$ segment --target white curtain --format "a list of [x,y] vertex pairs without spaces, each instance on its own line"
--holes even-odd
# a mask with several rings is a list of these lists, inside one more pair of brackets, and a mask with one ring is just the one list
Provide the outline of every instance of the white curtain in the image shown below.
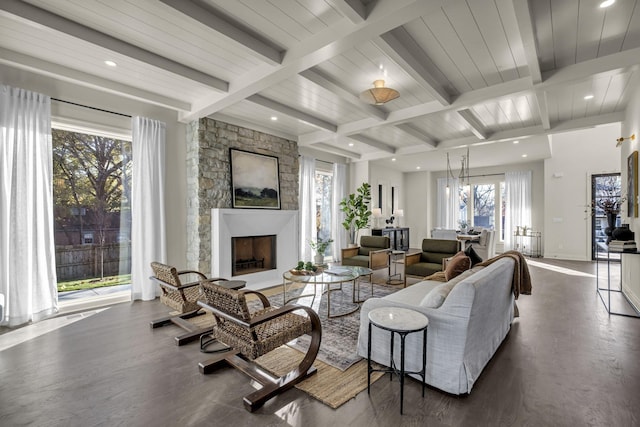
[[346,165],[342,164],[334,163],[333,168],[333,172],[332,203],[331,207],[332,215],[332,234],[333,244],[332,248],[334,261],[341,261],[341,249],[347,247],[347,239],[348,241],[347,231],[342,225],[344,218],[344,214],[340,209],[340,202],[345,198],[346,194],[345,188],[346,186]]
[[52,166],[53,162],[50,109],[50,98],[44,95],[0,84],[0,283],[0,294],[4,294],[5,306],[0,324],[15,326],[31,321],[37,321],[57,313],[57,281],[55,267],[55,250],[53,224]]
[[165,148],[166,130],[163,122],[141,117],[132,117],[132,201],[131,205],[132,217],[132,269],[132,300],[150,300],[155,299],[157,292],[157,286],[148,278],[153,274],[150,265],[152,261],[166,262],[166,241],[164,201],[165,175]]
[[[445,229],[458,229],[458,221],[460,218],[460,201],[458,188],[459,182],[458,178],[439,178],[437,181],[437,215],[436,219],[437,223],[437,227]],[[449,189],[446,188],[448,184]]]
[[311,261],[313,257],[313,253],[309,244],[310,240],[316,241],[315,212],[316,212],[315,201],[315,159],[305,156],[300,156],[299,200],[300,232],[300,260]]
[[532,186],[532,171],[519,171],[517,172],[505,172],[505,196],[506,200],[505,213],[504,247],[506,251],[514,249],[513,235],[517,226],[526,226],[530,228],[532,225],[531,208]]

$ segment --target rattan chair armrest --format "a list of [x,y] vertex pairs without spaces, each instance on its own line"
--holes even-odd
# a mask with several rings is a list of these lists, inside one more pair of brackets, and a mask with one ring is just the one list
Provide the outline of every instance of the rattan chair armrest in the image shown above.
[[[180,287],[177,287],[173,285],[163,281],[154,276],[151,276],[148,278],[155,282],[159,285],[164,288],[167,288],[173,291],[177,291],[184,287],[184,285]],[[197,284],[200,282],[194,282]]]
[[407,254],[405,257],[405,266],[406,266],[418,263],[420,259],[422,253],[420,252],[415,252],[417,253]]
[[320,324],[320,320],[317,314],[314,310],[309,307],[296,304],[288,304],[277,309],[264,314],[259,316],[254,317],[251,321],[249,325],[252,328],[273,319],[280,317],[284,314],[299,310],[304,310],[308,314],[311,319],[312,323]]
[[198,301],[197,304],[206,310],[212,312],[217,316],[238,324],[246,328],[249,328],[249,323],[216,308],[203,301]]
[[271,306],[269,301],[265,295],[257,291],[249,290],[241,290],[238,292],[241,292],[245,294],[250,294],[258,296],[263,306],[263,308],[266,308]]
[[357,255],[360,248],[359,246],[355,246],[357,247],[343,248],[341,250],[341,254],[343,259],[346,258],[350,258]]
[[191,274],[195,274],[201,277],[201,279],[207,279],[206,275],[198,271],[192,270],[182,270],[177,272],[178,275]]
[[369,268],[373,269],[377,269],[389,266],[389,257],[388,255],[389,249],[383,249],[381,250],[373,251],[369,252]]

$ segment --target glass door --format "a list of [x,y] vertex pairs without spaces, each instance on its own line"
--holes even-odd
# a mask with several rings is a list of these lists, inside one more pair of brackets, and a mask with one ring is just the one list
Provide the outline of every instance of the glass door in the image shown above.
[[[619,211],[621,195],[621,178],[620,173],[615,173],[611,174],[602,174],[592,175],[591,182],[591,210],[592,260],[607,260],[607,233],[608,221],[607,210],[612,212],[613,217],[614,227],[619,226],[621,222]],[[619,259],[619,254],[611,254],[611,259]]]

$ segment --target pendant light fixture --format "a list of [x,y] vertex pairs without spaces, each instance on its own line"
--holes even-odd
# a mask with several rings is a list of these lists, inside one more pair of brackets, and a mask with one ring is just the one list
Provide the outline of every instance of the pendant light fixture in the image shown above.
[[381,105],[393,100],[399,97],[400,95],[398,91],[394,89],[384,86],[385,82],[381,79],[380,79],[373,82],[374,87],[370,89],[363,91],[360,95],[361,100],[370,104],[377,105]]

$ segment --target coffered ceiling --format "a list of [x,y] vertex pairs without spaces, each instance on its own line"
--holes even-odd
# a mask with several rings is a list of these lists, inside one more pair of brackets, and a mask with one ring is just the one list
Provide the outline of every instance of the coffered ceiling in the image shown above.
[[[185,122],[208,116],[299,141],[299,145],[344,156],[352,161],[369,160],[400,170],[443,169],[445,152],[460,152],[470,146],[473,167],[549,157],[548,134],[622,121],[631,85],[637,85],[640,59],[640,6],[638,0],[618,0],[608,8],[600,8],[598,0],[113,0],[1,0],[0,5],[0,62],[3,66],[46,75],[175,110],[178,120]],[[363,103],[358,95],[382,77],[401,97],[380,107]],[[105,65],[106,59],[117,63],[116,68]]]

